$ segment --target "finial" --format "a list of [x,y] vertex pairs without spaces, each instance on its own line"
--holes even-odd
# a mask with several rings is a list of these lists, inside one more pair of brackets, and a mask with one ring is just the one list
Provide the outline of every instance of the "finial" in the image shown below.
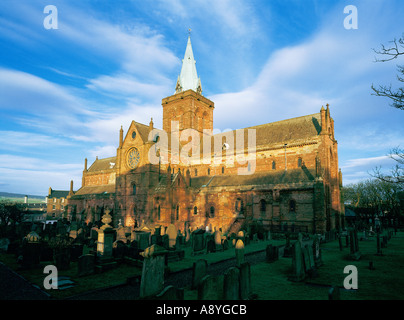
[[188,31],[188,35],[190,38],[191,34],[191,28],[189,28]]

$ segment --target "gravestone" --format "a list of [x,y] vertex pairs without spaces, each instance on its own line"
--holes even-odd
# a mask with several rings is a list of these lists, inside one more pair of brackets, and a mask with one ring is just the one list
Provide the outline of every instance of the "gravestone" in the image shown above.
[[359,252],[358,241],[357,231],[355,230],[350,230],[349,235],[350,233],[350,258],[353,260],[359,260],[361,256],[361,253]]
[[245,249],[243,241],[240,239],[238,239],[235,246],[236,265],[238,268],[245,260]]
[[23,267],[28,269],[30,268],[37,267],[40,263],[41,244],[39,235],[34,231],[31,231],[25,238],[22,247],[22,254],[23,258],[22,261]]
[[224,300],[239,300],[240,298],[240,272],[238,268],[232,267],[226,271],[224,275],[223,292],[223,296]]
[[161,246],[167,250],[169,249],[169,238],[167,234],[164,234],[161,238]]
[[118,260],[122,260],[127,253],[128,249],[126,244],[122,241],[120,240],[118,240],[113,243],[113,254],[114,258]]
[[340,300],[340,296],[339,287],[335,286],[334,286],[330,288],[328,294],[329,300]]
[[239,269],[240,273],[240,299],[245,300],[246,300],[250,297],[251,291],[251,277],[250,264],[247,262],[245,262],[240,265]]
[[184,289],[178,289],[171,285],[165,287],[164,290],[155,297],[154,300],[165,300],[163,301],[170,300],[184,300]]
[[279,248],[276,246],[271,245],[273,244],[268,244],[266,248],[266,261],[269,262],[273,262],[279,259]]
[[113,228],[108,224],[112,222],[112,218],[109,214],[109,210],[106,210],[105,213],[102,218],[102,221],[104,224],[100,229],[98,233],[97,250],[97,255],[103,258],[107,259],[112,257],[113,249],[113,245],[115,230],[114,232]]
[[342,237],[341,234],[338,234],[339,248],[340,251],[344,250],[343,249],[342,241]]
[[4,238],[0,239],[0,251],[3,251],[5,254],[8,250],[8,247],[10,243],[10,240],[7,238]]
[[205,235],[205,230],[201,229],[198,229],[192,233],[192,255],[198,254],[202,254],[204,251],[206,246]]
[[221,233],[220,232],[216,230],[214,233],[214,241],[216,250],[223,250],[222,237]]
[[304,266],[302,249],[299,241],[296,241],[293,246],[292,249],[292,273],[289,277],[289,280],[294,282],[298,282],[304,280],[306,276]]
[[193,263],[192,276],[192,284],[191,288],[194,289],[196,289],[199,285],[203,277],[204,278],[206,276],[207,272],[208,265],[207,261],[203,259],[200,259]]
[[384,255],[382,253],[381,246],[380,237],[380,233],[377,233],[377,251],[376,255],[380,256]]
[[171,224],[167,227],[166,234],[168,235],[169,239],[169,248],[171,249],[175,248],[176,240],[178,232],[176,226],[172,224]]
[[212,253],[216,252],[216,248],[215,241],[211,238],[210,237],[207,241],[207,253]]
[[312,247],[314,259],[315,264],[316,268],[317,268],[323,265],[321,254],[320,241],[320,240],[317,234],[315,234],[313,238],[313,242]]
[[144,298],[153,296],[159,294],[163,290],[164,286],[164,280],[165,258],[167,250],[157,245],[153,245],[150,247],[145,249],[141,254],[144,258],[141,281],[140,288],[140,298]]
[[72,239],[76,239],[78,234],[78,227],[77,222],[73,221],[70,225],[69,237],[74,238]]
[[78,277],[90,275],[94,273],[95,271],[95,256],[91,254],[86,254],[81,256],[80,256],[78,260]]
[[309,273],[311,268],[310,265],[309,250],[307,246],[303,246],[305,247],[302,247],[303,258],[304,266],[305,273],[307,274]]
[[132,234],[131,239],[133,238],[132,242],[133,241],[137,241],[139,251],[140,250],[144,250],[150,246],[151,242],[151,232],[149,231],[133,231]]
[[127,240],[126,235],[126,231],[124,227],[121,226],[116,229],[116,241],[121,241],[126,244]]
[[284,249],[284,253],[283,257],[292,257],[292,249],[293,249],[290,243],[290,233],[288,232],[285,233],[285,237],[286,243]]
[[221,288],[219,288],[219,282],[220,284],[219,277],[218,277],[207,275],[206,276],[202,278],[198,286],[198,300],[221,300],[222,298],[221,292],[222,292]]

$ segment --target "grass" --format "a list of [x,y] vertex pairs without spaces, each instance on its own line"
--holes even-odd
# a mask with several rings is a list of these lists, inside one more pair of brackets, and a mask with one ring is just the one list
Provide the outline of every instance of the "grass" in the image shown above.
[[[388,243],[387,248],[383,248],[383,256],[376,256],[376,237],[359,242],[359,249],[362,254],[359,261],[349,261],[349,248],[344,247],[341,252],[337,241],[329,242],[321,245],[323,265],[318,269],[318,277],[300,282],[290,282],[288,277],[292,270],[292,258],[282,258],[272,263],[263,262],[251,266],[251,284],[253,293],[257,295],[257,300],[327,300],[330,286],[335,285],[340,287],[341,300],[404,300],[404,241],[404,232],[398,232]],[[141,268],[124,264],[121,264],[116,268],[103,273],[82,277],[77,277],[77,262],[71,262],[69,270],[59,272],[58,276],[66,276],[76,283],[75,287],[64,290],[46,290],[54,299],[62,299],[85,292],[125,283],[128,277],[141,275]],[[234,247],[226,251],[192,256],[190,247],[185,249],[185,257],[182,261],[169,262],[170,271],[175,272],[191,268],[194,262],[199,259],[206,259],[209,264],[229,259],[234,258]],[[0,260],[29,281],[43,289],[43,281],[46,276],[43,272],[44,267],[53,262],[42,262],[38,268],[31,270],[20,270],[14,255],[6,254],[0,254]],[[346,276],[343,272],[346,265],[353,265],[357,267],[358,273],[358,290],[347,290],[343,288],[343,282]],[[273,240],[267,241],[253,242],[245,247],[245,254],[265,250],[266,244],[285,244],[284,240]],[[197,290],[185,289],[185,300],[197,300]],[[375,270],[369,270],[369,261],[373,261]]]
[[[318,270],[319,277],[312,279],[307,279],[303,282],[295,283],[287,280],[288,275],[291,271],[291,258],[281,258],[273,263],[261,263],[251,267],[251,275],[253,291],[258,295],[258,299],[263,300],[327,300],[329,288],[333,285],[339,287],[341,300],[404,300],[404,242],[404,233],[401,232],[391,238],[386,248],[383,249],[383,256],[377,256],[376,237],[372,237],[368,240],[359,241],[359,250],[362,254],[360,260],[352,262],[349,258],[349,248],[344,248],[340,252],[338,241],[329,242],[321,245],[323,265]],[[358,290],[346,290],[343,286],[343,280],[349,275],[343,273],[346,265],[354,265],[358,271]],[[374,263],[375,270],[369,270],[369,261]]]

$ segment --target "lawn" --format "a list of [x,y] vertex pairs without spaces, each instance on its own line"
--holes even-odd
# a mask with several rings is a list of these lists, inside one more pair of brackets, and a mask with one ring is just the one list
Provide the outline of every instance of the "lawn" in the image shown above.
[[[362,255],[359,261],[349,261],[349,248],[344,247],[341,252],[337,241],[321,244],[323,265],[318,269],[318,277],[312,279],[308,278],[301,282],[290,282],[288,277],[292,270],[292,259],[282,257],[273,263],[262,262],[251,266],[251,278],[252,290],[258,300],[327,300],[329,290],[332,285],[340,287],[341,300],[387,300],[404,299],[404,242],[404,232],[397,232],[388,243],[387,248],[383,248],[383,256],[376,255],[376,237],[372,237],[367,240],[359,241],[359,249]],[[59,271],[58,275],[68,277],[75,282],[75,286],[65,290],[44,290],[56,299],[62,299],[82,293],[107,287],[125,284],[128,277],[141,275],[141,268],[122,263],[116,268],[99,274],[95,274],[83,277],[77,277],[77,262],[71,262],[69,270]],[[185,247],[185,257],[182,261],[169,262],[170,273],[192,268],[193,263],[199,259],[206,259],[210,264],[229,259],[234,258],[234,247],[223,252],[219,252],[192,256],[190,247]],[[31,270],[20,270],[14,255],[0,253],[0,260],[27,280],[43,289],[43,282],[46,275],[43,271],[44,267],[52,262],[42,262],[38,268]],[[346,290],[343,286],[344,279],[347,275],[342,272],[347,265],[355,265],[358,271],[358,290]],[[245,247],[246,254],[264,250],[269,243],[276,245],[285,244],[284,240],[265,241],[253,242]],[[191,300],[197,298],[197,291],[185,287],[185,299]],[[369,264],[372,260],[375,270],[369,270]]]

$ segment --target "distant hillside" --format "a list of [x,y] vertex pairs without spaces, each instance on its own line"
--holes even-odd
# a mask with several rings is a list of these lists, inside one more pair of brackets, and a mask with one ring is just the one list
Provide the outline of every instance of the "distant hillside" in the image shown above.
[[[24,201],[25,196],[27,196],[25,194],[21,194],[4,192],[0,192],[0,200],[3,199],[7,199],[15,201]],[[33,202],[44,201],[45,199],[45,197],[44,196],[32,195],[27,195],[28,196],[28,200],[29,202]]]

